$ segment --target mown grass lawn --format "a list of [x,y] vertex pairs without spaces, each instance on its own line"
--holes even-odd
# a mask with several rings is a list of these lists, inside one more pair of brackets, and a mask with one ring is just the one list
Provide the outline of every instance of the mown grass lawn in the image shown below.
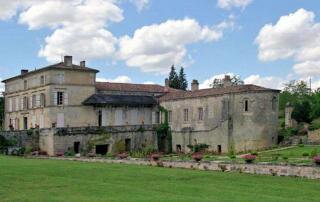
[[320,151],[320,146],[318,145],[314,146],[310,145],[305,145],[302,147],[298,146],[291,148],[286,149],[277,151],[268,151],[260,153],[260,155],[265,156],[271,156],[277,154],[281,155],[282,156],[286,156],[290,158],[290,157],[295,158],[302,158],[304,153],[309,153],[307,154],[311,155],[311,153],[315,148],[317,151],[319,155]]
[[229,173],[164,168],[118,164],[90,163],[68,161],[52,160],[28,159],[14,157],[0,156],[0,201],[292,201],[319,201],[320,181],[286,177],[278,177]]

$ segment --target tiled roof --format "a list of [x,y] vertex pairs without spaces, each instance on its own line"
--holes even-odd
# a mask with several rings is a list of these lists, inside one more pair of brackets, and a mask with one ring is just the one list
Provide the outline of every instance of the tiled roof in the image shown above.
[[41,68],[30,71],[27,73],[18,75],[14,77],[12,77],[2,81],[2,82],[6,82],[10,80],[18,78],[22,78],[29,75],[40,72],[51,69],[56,69],[71,70],[84,71],[88,71],[97,73],[99,72],[98,70],[86,67],[80,67],[82,66],[72,64],[72,66],[67,66],[62,62],[59,63],[51,65]]
[[203,89],[194,91],[173,92],[167,94],[159,98],[160,101],[174,100],[190,98],[204,97],[211,96],[215,96],[234,93],[256,92],[270,91],[279,92],[279,90],[271,89],[258,86],[254,85],[240,85],[238,86],[234,86],[218,88]]
[[142,105],[147,106],[152,106],[156,104],[158,104],[157,103],[156,99],[152,96],[148,96],[128,95],[112,95],[98,94],[94,94],[88,98],[82,103],[85,105],[117,105],[136,106]]
[[96,87],[98,91],[118,91],[143,92],[158,93],[177,92],[181,92],[181,90],[170,88],[155,84],[138,84],[124,83],[120,83],[102,82],[96,82]]

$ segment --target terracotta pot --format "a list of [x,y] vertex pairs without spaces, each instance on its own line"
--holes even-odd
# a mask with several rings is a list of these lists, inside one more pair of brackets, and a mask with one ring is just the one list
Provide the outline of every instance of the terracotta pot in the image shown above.
[[202,160],[203,158],[203,154],[201,153],[193,153],[192,155],[192,159],[193,159],[198,162]]

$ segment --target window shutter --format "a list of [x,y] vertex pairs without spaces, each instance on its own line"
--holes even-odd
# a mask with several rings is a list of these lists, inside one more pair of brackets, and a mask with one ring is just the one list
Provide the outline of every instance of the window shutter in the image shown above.
[[156,114],[153,110],[152,112],[152,124],[155,124],[156,122]]
[[36,107],[39,107],[40,105],[40,94],[36,95]]
[[8,109],[10,113],[12,110],[12,98],[9,98],[8,106],[9,104],[8,108],[10,109]]
[[29,109],[33,108],[32,107],[32,96],[30,96],[29,99],[29,104],[28,102],[29,105]]
[[24,99],[25,98],[21,97],[21,108],[23,111],[24,107]]
[[64,105],[68,105],[68,93],[66,92],[64,92]]
[[55,90],[53,93],[53,97],[52,95],[53,99],[53,105],[57,105],[57,93]]
[[16,107],[16,111],[19,111],[19,97],[16,97],[16,104],[15,102]]

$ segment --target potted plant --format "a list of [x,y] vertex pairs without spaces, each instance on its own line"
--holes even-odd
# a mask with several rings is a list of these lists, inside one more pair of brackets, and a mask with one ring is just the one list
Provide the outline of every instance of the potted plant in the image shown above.
[[203,158],[203,154],[199,152],[196,152],[192,154],[192,159],[193,159],[198,162],[202,160]]
[[157,161],[163,156],[161,154],[157,153],[152,153],[154,154],[150,154],[152,155],[150,156],[153,161]]
[[244,155],[242,157],[245,161],[247,163],[251,163],[256,159],[256,155],[248,154]]
[[316,164],[319,165],[320,165],[320,156],[315,156],[313,159]]
[[121,159],[126,159],[128,157],[128,153],[124,152],[125,153],[119,153],[117,156]]

